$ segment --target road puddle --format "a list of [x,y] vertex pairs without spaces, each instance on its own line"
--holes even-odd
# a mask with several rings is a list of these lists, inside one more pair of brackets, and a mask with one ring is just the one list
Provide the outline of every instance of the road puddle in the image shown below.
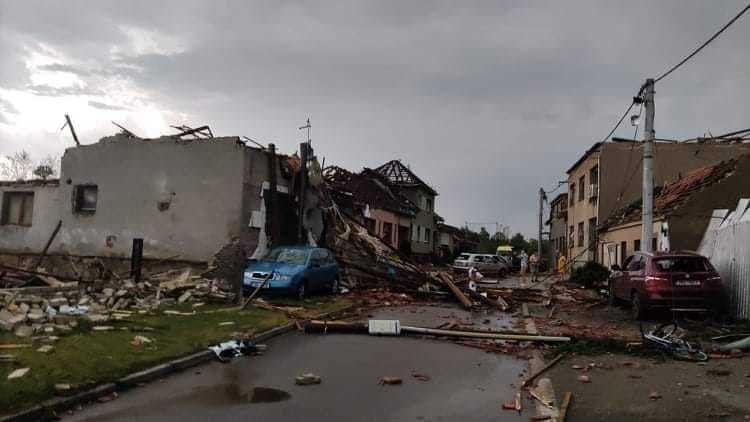
[[195,401],[205,405],[222,406],[235,404],[260,403],[270,403],[283,401],[292,397],[289,393],[283,390],[267,387],[255,387],[246,389],[239,385],[234,383],[227,383],[208,388],[199,388],[190,393],[186,398],[189,401]]

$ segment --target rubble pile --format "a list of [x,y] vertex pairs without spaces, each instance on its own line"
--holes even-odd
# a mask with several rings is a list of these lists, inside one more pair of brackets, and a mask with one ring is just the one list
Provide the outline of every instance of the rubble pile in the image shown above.
[[367,229],[348,216],[341,214],[335,208],[328,212],[328,226],[334,234],[327,236],[327,247],[333,251],[341,268],[341,284],[348,288],[362,288],[387,287],[394,290],[413,291],[423,286],[428,279],[426,274],[420,267],[413,263],[377,237],[370,234]]
[[78,326],[79,318],[95,323],[102,323],[128,314],[133,311],[147,312],[166,304],[193,302],[226,302],[235,299],[227,282],[216,279],[209,279],[193,274],[190,268],[166,271],[148,276],[136,284],[132,279],[86,282],[61,282],[50,276],[29,275],[27,270],[19,269],[9,276],[2,278],[22,287],[0,289],[0,330],[9,331],[20,337],[27,337],[37,334],[48,334],[69,331]]

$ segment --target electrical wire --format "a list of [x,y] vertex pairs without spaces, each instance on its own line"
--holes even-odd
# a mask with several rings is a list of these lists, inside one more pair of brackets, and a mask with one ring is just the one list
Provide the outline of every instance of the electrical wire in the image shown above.
[[634,100],[629,106],[609,133],[602,139],[602,143],[607,141],[618,128],[624,119],[632,109],[636,102]]
[[736,21],[746,12],[750,9],[750,4],[748,4],[732,19],[710,38],[696,49],[690,54],[681,61],[655,79],[654,82],[658,82],[666,77],[676,70],[698,53],[718,37],[722,33],[732,25]]

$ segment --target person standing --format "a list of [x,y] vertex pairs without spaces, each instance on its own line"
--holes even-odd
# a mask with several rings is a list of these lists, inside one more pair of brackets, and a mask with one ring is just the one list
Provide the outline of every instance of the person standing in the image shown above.
[[539,258],[538,253],[534,252],[529,259],[529,264],[531,272],[531,281],[534,282],[538,281],[537,276],[538,276],[539,264]]
[[524,278],[525,280],[528,267],[528,261],[529,257],[523,249],[519,257],[520,259],[520,274],[523,280]]
[[558,271],[559,280],[562,281],[565,277],[567,269],[567,259],[565,255],[566,254],[560,253],[557,262],[557,273]]

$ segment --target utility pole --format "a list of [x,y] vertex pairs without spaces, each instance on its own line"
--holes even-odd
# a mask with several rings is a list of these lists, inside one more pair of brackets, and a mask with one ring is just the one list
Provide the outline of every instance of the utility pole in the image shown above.
[[654,79],[647,79],[644,88],[644,96],[643,98],[645,110],[644,135],[643,156],[643,172],[642,217],[641,251],[646,252],[652,252],[653,210],[653,154],[655,133],[654,126],[655,105],[654,104]]
[[539,213],[538,217],[539,221],[538,232],[538,257],[541,261],[542,253],[542,243],[543,221],[543,206],[546,195],[544,189],[540,186],[539,193]]

